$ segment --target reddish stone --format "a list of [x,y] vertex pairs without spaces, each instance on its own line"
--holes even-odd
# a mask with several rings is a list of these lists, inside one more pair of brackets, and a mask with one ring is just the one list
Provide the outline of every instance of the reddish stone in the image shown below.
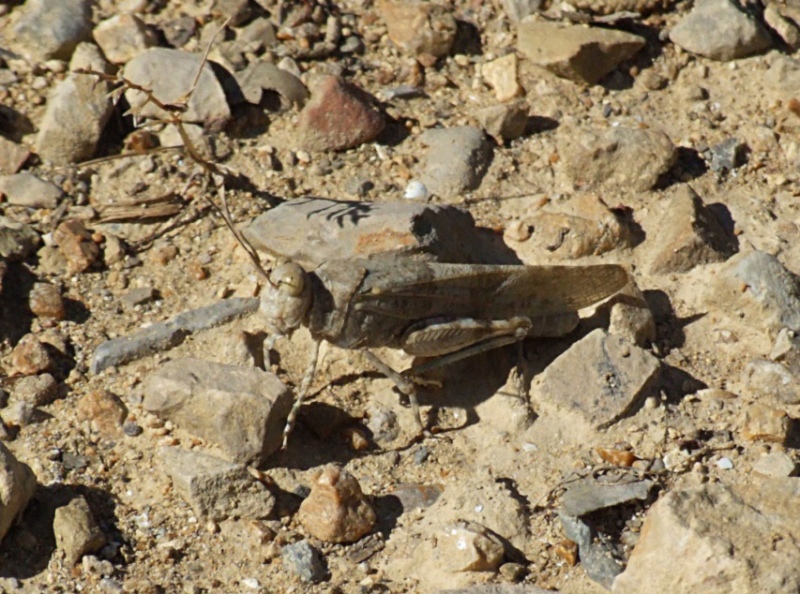
[[312,88],[312,97],[300,114],[299,123],[300,146],[304,149],[313,151],[340,150],[351,148],[375,139],[385,126],[384,117],[377,108],[375,99],[368,93],[336,76],[324,76]]
[[17,375],[33,375],[50,369],[53,364],[53,360],[43,344],[38,339],[34,334],[27,334],[20,340],[11,353],[11,360],[14,371]]
[[77,412],[80,418],[90,421],[92,429],[106,436],[118,435],[122,433],[122,426],[128,412],[124,403],[115,395],[104,390],[89,392],[79,400],[77,407]]
[[88,269],[98,258],[100,251],[98,246],[92,239],[83,222],[78,219],[69,219],[60,224],[54,233],[54,239],[68,264],[68,268],[71,273],[82,272]]
[[65,309],[63,300],[58,287],[48,283],[36,283],[30,293],[29,298],[29,305],[30,309],[37,317],[58,320],[63,320],[65,316]]

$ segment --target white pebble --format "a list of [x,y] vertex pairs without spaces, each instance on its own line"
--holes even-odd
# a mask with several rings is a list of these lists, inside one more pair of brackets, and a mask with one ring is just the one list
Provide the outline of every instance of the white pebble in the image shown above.
[[260,582],[255,578],[246,578],[241,581],[241,583],[244,587],[255,590],[260,588],[261,586]]
[[424,184],[417,180],[413,180],[408,183],[404,194],[404,198],[414,200],[424,200],[428,198],[429,194],[428,190]]
[[724,470],[728,470],[733,469],[733,463],[728,457],[723,457],[716,462],[717,467]]

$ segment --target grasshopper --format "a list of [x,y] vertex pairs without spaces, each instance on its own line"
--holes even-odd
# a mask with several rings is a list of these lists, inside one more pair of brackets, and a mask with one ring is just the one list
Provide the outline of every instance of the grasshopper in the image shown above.
[[[579,323],[578,310],[601,301],[623,288],[630,281],[626,269],[617,265],[568,266],[491,265],[433,263],[398,257],[376,257],[368,259],[329,260],[310,273],[294,262],[279,262],[269,275],[269,283],[261,297],[260,312],[265,317],[270,338],[265,347],[271,348],[276,338],[290,334],[302,325],[309,329],[315,345],[297,397],[286,423],[283,441],[284,449],[315,372],[320,344],[324,340],[344,349],[363,349],[370,363],[392,380],[413,406],[419,426],[423,429],[415,387],[415,375],[479,353],[534,337],[554,337],[570,333]],[[368,349],[378,347],[398,348],[411,355],[430,359],[401,373],[392,369]]]

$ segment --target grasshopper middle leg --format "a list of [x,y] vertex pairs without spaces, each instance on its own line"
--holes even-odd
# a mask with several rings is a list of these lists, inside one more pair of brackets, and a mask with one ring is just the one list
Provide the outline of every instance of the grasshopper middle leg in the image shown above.
[[365,351],[368,359],[377,370],[393,381],[398,389],[409,398],[421,434],[427,434],[427,430],[422,422],[416,390],[416,375],[441,367],[469,357],[514,343],[520,343],[526,337],[531,326],[530,319],[522,317],[517,317],[507,320],[485,321],[470,319],[461,319],[446,321],[436,321],[415,325],[406,333],[402,347],[408,354],[424,356],[433,356],[433,358],[421,364],[413,366],[404,372],[397,372],[369,351]]

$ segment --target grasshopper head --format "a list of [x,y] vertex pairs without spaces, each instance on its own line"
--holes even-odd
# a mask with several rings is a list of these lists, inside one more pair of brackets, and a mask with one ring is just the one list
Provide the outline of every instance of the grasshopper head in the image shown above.
[[301,325],[306,318],[311,302],[311,292],[308,280],[308,274],[298,264],[287,262],[278,265],[271,273],[269,278],[270,284],[262,294],[261,299],[260,311],[266,318],[268,333],[284,335],[290,333]]

